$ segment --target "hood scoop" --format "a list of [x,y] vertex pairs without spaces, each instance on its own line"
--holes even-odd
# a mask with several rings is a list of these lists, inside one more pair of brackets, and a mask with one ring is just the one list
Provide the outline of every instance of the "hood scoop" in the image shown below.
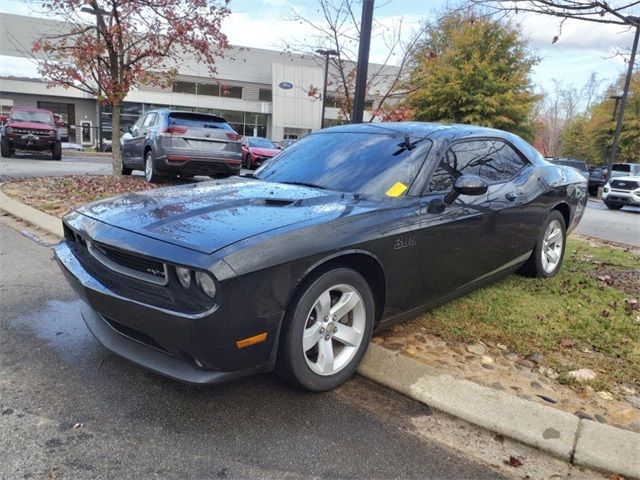
[[261,205],[275,207],[284,207],[293,204],[297,202],[297,200],[282,198],[263,198],[255,201],[254,204],[257,205]]

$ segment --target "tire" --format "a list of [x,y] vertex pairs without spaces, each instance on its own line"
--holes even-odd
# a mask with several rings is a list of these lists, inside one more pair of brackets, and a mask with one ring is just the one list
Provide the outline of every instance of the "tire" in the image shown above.
[[[276,371],[287,381],[297,387],[316,392],[330,390],[340,385],[354,373],[367,348],[373,332],[375,313],[375,303],[370,287],[362,276],[353,270],[346,268],[338,268],[322,272],[306,281],[287,309],[281,335]],[[341,319],[340,306],[344,300]]]
[[624,205],[614,203],[606,202],[606,201],[604,202],[607,208],[613,210],[620,210],[623,206]]
[[[552,277],[560,270],[566,248],[566,227],[564,218],[560,212],[554,210],[548,215],[544,221],[531,256],[518,272],[527,276],[547,278]],[[553,237],[553,242],[549,240]]]
[[597,196],[597,187],[589,187],[588,190],[589,195],[594,197]]
[[160,176],[156,169],[153,155],[152,150],[148,150],[145,156],[145,171],[144,169],[145,176],[145,180],[149,183],[158,183],[160,180]]
[[13,153],[11,147],[10,142],[9,144],[8,140],[4,137],[3,136],[0,142],[0,153],[2,157],[9,158],[11,157]]
[[52,146],[52,159],[57,161],[61,160],[62,156],[62,147],[60,142],[57,143]]
[[132,170],[131,168],[127,168],[123,159],[121,161],[121,175],[126,176],[130,175],[132,174]]

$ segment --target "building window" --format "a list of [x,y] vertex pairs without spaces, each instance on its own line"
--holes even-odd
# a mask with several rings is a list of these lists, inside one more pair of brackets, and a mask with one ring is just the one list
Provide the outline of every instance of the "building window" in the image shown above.
[[199,83],[197,86],[197,95],[214,96],[220,96],[220,89],[219,85],[215,84],[206,84]]
[[192,82],[177,81],[173,86],[172,92],[177,93],[196,94],[196,84]]
[[260,88],[259,91],[259,99],[260,101],[271,102],[272,100],[272,90],[270,89],[266,89]]
[[225,97],[236,98],[241,99],[243,95],[243,87],[223,85],[221,85],[220,90],[221,93],[220,96]]

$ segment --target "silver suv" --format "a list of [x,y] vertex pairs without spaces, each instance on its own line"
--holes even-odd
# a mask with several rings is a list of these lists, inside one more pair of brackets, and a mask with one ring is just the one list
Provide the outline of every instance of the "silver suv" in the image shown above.
[[167,108],[146,112],[122,138],[122,175],[129,175],[133,169],[143,169],[147,182],[154,183],[160,181],[162,177],[191,177],[198,175],[215,177],[239,174],[242,162],[240,137],[224,119],[213,115],[183,111],[172,111]]

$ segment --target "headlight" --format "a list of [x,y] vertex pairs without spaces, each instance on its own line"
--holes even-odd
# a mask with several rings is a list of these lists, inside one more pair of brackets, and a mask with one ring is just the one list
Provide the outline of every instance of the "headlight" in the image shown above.
[[11,133],[13,132],[13,128],[11,127],[7,127],[6,129],[6,133]]
[[606,192],[604,193],[609,192],[609,187],[607,186],[606,185],[603,189],[603,191]]
[[216,293],[216,288],[215,283],[211,276],[203,272],[195,272],[196,281],[202,291],[209,297],[214,298]]
[[181,286],[186,289],[190,288],[191,280],[191,272],[189,269],[181,267],[176,267],[176,275]]

